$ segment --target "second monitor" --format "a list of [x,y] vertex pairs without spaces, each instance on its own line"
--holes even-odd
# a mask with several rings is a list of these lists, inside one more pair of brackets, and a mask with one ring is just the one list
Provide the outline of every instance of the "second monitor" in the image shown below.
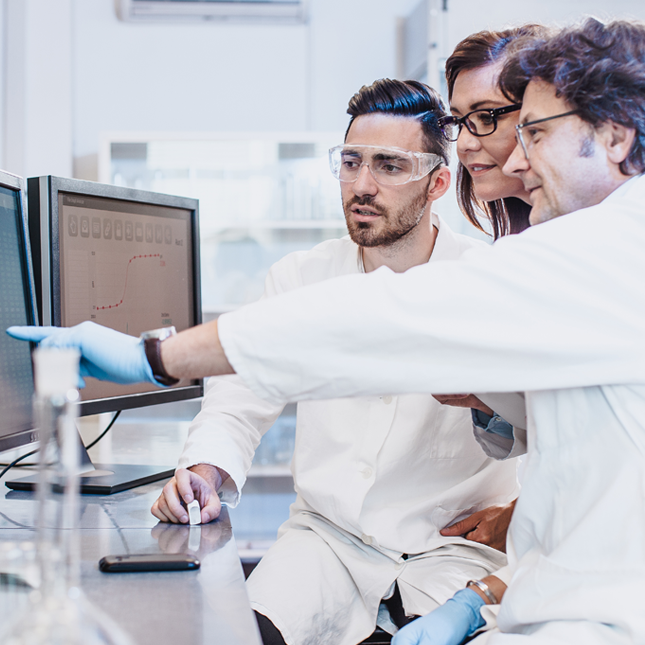
[[[201,323],[201,296],[200,291],[198,207],[197,200],[84,181],[47,176],[28,180],[28,209],[36,292],[42,324],[69,327],[88,320],[136,337],[148,330],[171,326],[180,331]],[[175,386],[162,390],[150,384],[127,386],[89,379],[81,394],[81,414],[93,414],[197,397],[202,394],[201,381],[182,381]]]
[[[134,336],[148,330],[171,326],[180,331],[201,323],[198,200],[84,181],[46,176],[28,180],[28,209],[36,294],[42,324],[69,327],[88,320]],[[89,415],[199,397],[203,394],[202,380],[183,380],[173,387],[161,389],[151,384],[121,385],[89,378],[81,392],[80,415]],[[100,472],[89,473],[82,478],[82,492],[107,494],[169,476],[172,470],[141,466],[97,466]],[[16,481],[8,486],[18,488]]]

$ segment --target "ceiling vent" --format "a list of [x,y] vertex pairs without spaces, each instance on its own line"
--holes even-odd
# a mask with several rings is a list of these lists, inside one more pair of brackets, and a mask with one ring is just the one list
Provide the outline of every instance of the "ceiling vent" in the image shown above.
[[306,0],[120,0],[118,7],[119,17],[125,21],[147,22],[154,21],[203,21],[286,24],[298,24],[306,22]]

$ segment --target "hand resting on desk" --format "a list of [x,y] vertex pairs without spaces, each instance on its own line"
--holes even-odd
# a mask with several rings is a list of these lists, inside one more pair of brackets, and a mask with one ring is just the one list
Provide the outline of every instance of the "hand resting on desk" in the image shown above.
[[217,491],[228,477],[228,473],[208,464],[199,464],[188,469],[178,469],[172,479],[165,485],[161,494],[151,507],[151,511],[154,516],[163,522],[181,523],[186,524],[189,520],[186,505],[196,499],[200,502],[201,514],[201,523],[205,524],[219,517],[221,510],[221,504]]

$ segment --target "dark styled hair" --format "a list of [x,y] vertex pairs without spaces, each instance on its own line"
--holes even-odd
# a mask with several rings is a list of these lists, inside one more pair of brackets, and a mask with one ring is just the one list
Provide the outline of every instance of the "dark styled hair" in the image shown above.
[[505,95],[513,100],[521,100],[529,80],[538,79],[554,86],[557,97],[564,99],[580,118],[595,128],[609,121],[636,130],[636,137],[628,158],[620,164],[620,171],[626,175],[645,172],[645,23],[634,21],[613,21],[604,23],[594,18],[588,18],[580,25],[567,28],[545,42],[520,51],[507,62],[500,77],[500,85]]
[[351,117],[349,125],[345,134],[345,139],[356,117],[374,113],[382,113],[397,116],[405,116],[418,119],[422,128],[425,151],[439,155],[445,165],[449,165],[450,153],[450,144],[445,138],[437,122],[440,117],[446,114],[445,106],[439,93],[423,83],[413,80],[402,81],[384,78],[377,80],[369,86],[363,86],[349,101],[347,112]]
[[[449,98],[452,98],[455,83],[459,73],[492,65],[505,60],[513,52],[530,40],[547,38],[548,29],[542,25],[529,24],[500,31],[482,31],[471,35],[460,42],[446,62],[446,76]],[[488,202],[480,200],[474,194],[472,177],[460,162],[457,172],[457,197],[459,205],[466,218],[479,230],[484,230],[477,216],[483,216],[491,222],[493,239],[497,239],[505,235],[520,232],[529,226],[529,215],[531,206],[518,198],[510,197]]]

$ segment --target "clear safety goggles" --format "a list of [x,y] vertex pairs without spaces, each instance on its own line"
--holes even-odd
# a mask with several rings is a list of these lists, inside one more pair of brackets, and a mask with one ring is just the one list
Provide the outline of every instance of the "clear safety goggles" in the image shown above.
[[399,185],[418,180],[426,176],[442,163],[442,159],[438,154],[415,152],[393,147],[384,147],[368,145],[353,145],[345,144],[333,147],[329,151],[329,161],[332,174],[342,182],[354,182],[358,178],[363,166],[367,166],[374,179],[378,184],[388,186]]

